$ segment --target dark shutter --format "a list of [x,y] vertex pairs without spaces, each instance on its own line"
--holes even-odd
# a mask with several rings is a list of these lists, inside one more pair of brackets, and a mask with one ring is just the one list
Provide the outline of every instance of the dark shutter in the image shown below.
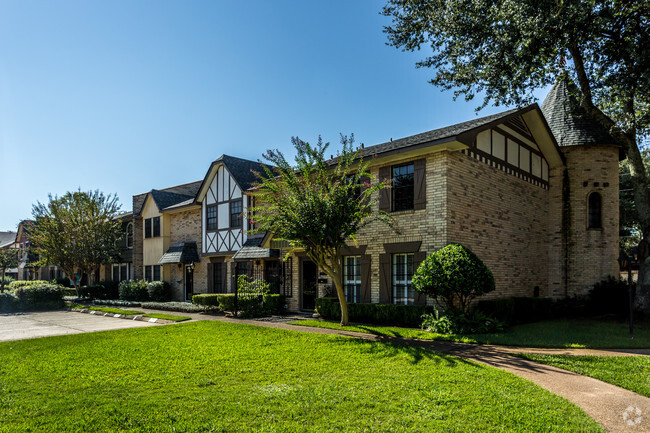
[[361,262],[361,298],[360,302],[367,303],[371,303],[371,255],[362,255],[360,260]]
[[[420,251],[422,252],[415,252],[413,259],[414,271],[416,271],[420,265],[425,259],[428,253]],[[426,295],[423,294],[415,290],[414,301],[414,305],[426,305]]]
[[426,209],[426,159],[420,159],[415,161],[414,162],[414,210],[422,209]]
[[212,263],[207,263],[207,267],[208,293],[215,293],[214,287],[213,274],[213,267],[216,265]]
[[379,254],[379,272],[380,282],[379,289],[379,303],[391,303],[392,296],[391,295],[391,254]]
[[[390,186],[385,188],[384,188],[379,191],[379,210],[387,212],[391,211],[390,210]],[[379,167],[379,181],[390,181],[390,174],[391,166]]]
[[[368,188],[369,187],[364,185],[370,185],[370,178],[366,176],[360,178],[360,194],[363,194]],[[368,204],[370,200],[364,200],[362,204],[367,205]]]

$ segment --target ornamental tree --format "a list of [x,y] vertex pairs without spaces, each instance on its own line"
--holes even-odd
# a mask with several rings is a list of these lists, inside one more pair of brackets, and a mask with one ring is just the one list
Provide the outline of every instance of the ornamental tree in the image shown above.
[[412,284],[415,290],[430,296],[442,303],[447,311],[456,311],[467,314],[471,305],[472,299],[495,290],[495,283],[492,273],[487,267],[469,248],[457,243],[452,243],[429,255],[420,265],[414,274],[412,280]]
[[118,197],[110,195],[106,196],[98,191],[78,192],[68,192],[60,198],[49,196],[49,203],[43,204],[39,202],[33,206],[32,212],[35,222],[34,227],[27,236],[32,246],[40,257],[39,261],[41,265],[52,264],[60,267],[72,281],[79,297],[79,280],[73,277],[76,272],[80,275],[93,273],[102,264],[110,262],[117,252],[117,242],[122,236],[121,222],[114,218],[119,210]]
[[642,308],[650,313],[650,195],[648,179],[640,149],[647,138],[650,127],[650,2],[619,0],[389,0],[382,13],[392,18],[392,25],[385,27],[389,44],[407,51],[425,50],[429,55],[415,65],[434,70],[431,83],[444,89],[454,89],[455,98],[463,94],[468,101],[480,94],[484,99],[480,109],[489,104],[520,105],[534,101],[533,90],[546,86],[554,82],[560,74],[567,73],[580,89],[579,102],[589,119],[607,130],[627,155],[637,217],[641,233],[639,248],[641,263],[640,275]]
[[324,155],[330,143],[323,144],[321,137],[314,146],[293,136],[291,140],[296,152],[295,165],[291,164],[279,150],[269,150],[264,156],[273,166],[265,166],[265,173],[257,173],[260,181],[254,192],[257,206],[249,210],[249,219],[254,220],[257,232],[271,232],[275,239],[288,241],[293,250],[301,250],[331,278],[335,286],[341,309],[341,325],[348,325],[348,310],[344,292],[341,249],[351,240],[356,243],[356,234],[364,227],[374,221],[380,221],[392,226],[392,221],[386,213],[377,210],[376,202],[379,190],[388,186],[385,182],[372,182],[373,177],[368,170],[368,165],[358,150],[353,149],[354,136],[341,136],[342,149],[335,159],[327,161]]
[[18,265],[18,250],[14,248],[7,248],[3,249],[0,249],[0,268],[1,272],[0,277],[0,292],[4,291],[5,287],[5,277],[6,269],[14,267]]

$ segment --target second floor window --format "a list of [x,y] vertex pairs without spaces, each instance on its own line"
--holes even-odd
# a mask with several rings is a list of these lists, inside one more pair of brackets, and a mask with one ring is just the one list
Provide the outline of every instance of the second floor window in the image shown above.
[[145,238],[159,237],[161,232],[160,231],[160,217],[149,218],[144,220],[145,226]]
[[206,209],[206,224],[207,230],[216,230],[217,228],[217,206],[215,205],[208,205]]
[[243,218],[242,214],[243,210],[242,200],[235,200],[230,203],[230,227],[233,228],[242,226]]
[[600,193],[594,192],[589,195],[588,202],[588,229],[598,228],[602,228],[602,199]]
[[392,186],[391,190],[392,196],[392,211],[410,210],[414,208],[414,164],[412,163],[392,167]]

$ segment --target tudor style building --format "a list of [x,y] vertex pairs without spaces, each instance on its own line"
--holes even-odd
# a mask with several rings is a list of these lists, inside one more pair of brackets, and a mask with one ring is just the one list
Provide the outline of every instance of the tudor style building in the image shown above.
[[[618,163],[623,154],[606,132],[586,121],[567,81],[558,81],[540,108],[535,104],[362,149],[375,179],[390,180],[392,188],[381,190],[377,208],[392,214],[400,233],[378,223],[365,227],[357,236],[357,246],[350,245],[344,252],[344,285],[349,302],[417,304],[432,302],[414,292],[410,278],[426,255],[454,241],[470,247],[494,273],[497,288],[489,297],[520,296],[546,296],[558,298],[585,294],[594,283],[618,272]],[[134,196],[134,277],[169,280],[176,289],[176,299],[189,299],[192,293],[232,292],[239,274],[270,281],[274,289],[286,295],[289,310],[313,310],[315,297],[331,293],[332,282],[303,254],[294,251],[285,261],[288,245],[265,235],[250,235],[246,212],[255,198],[253,186],[261,163],[224,155],[212,163],[202,181]]]

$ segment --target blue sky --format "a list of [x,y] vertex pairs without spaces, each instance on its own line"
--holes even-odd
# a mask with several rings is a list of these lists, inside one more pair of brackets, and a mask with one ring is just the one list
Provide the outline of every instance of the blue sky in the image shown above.
[[[19,220],[31,217],[31,204],[71,190],[98,190],[118,195],[125,211],[131,209],[131,195],[201,179],[213,160],[224,154],[257,160],[266,149],[279,148],[291,155],[290,136],[314,142],[319,134],[336,149],[339,133],[354,133],[358,142],[371,145],[471,119],[479,102],[453,101],[451,90],[446,93],[426,82],[432,71],[415,69],[414,62],[426,53],[407,54],[387,45],[382,29],[390,21],[379,13],[384,2],[337,0],[322,2],[300,1],[53,1],[2,1],[0,20],[0,230],[14,230]],[[504,110],[505,106],[482,109],[480,116]],[[536,96],[543,98],[547,91],[541,88]]]

